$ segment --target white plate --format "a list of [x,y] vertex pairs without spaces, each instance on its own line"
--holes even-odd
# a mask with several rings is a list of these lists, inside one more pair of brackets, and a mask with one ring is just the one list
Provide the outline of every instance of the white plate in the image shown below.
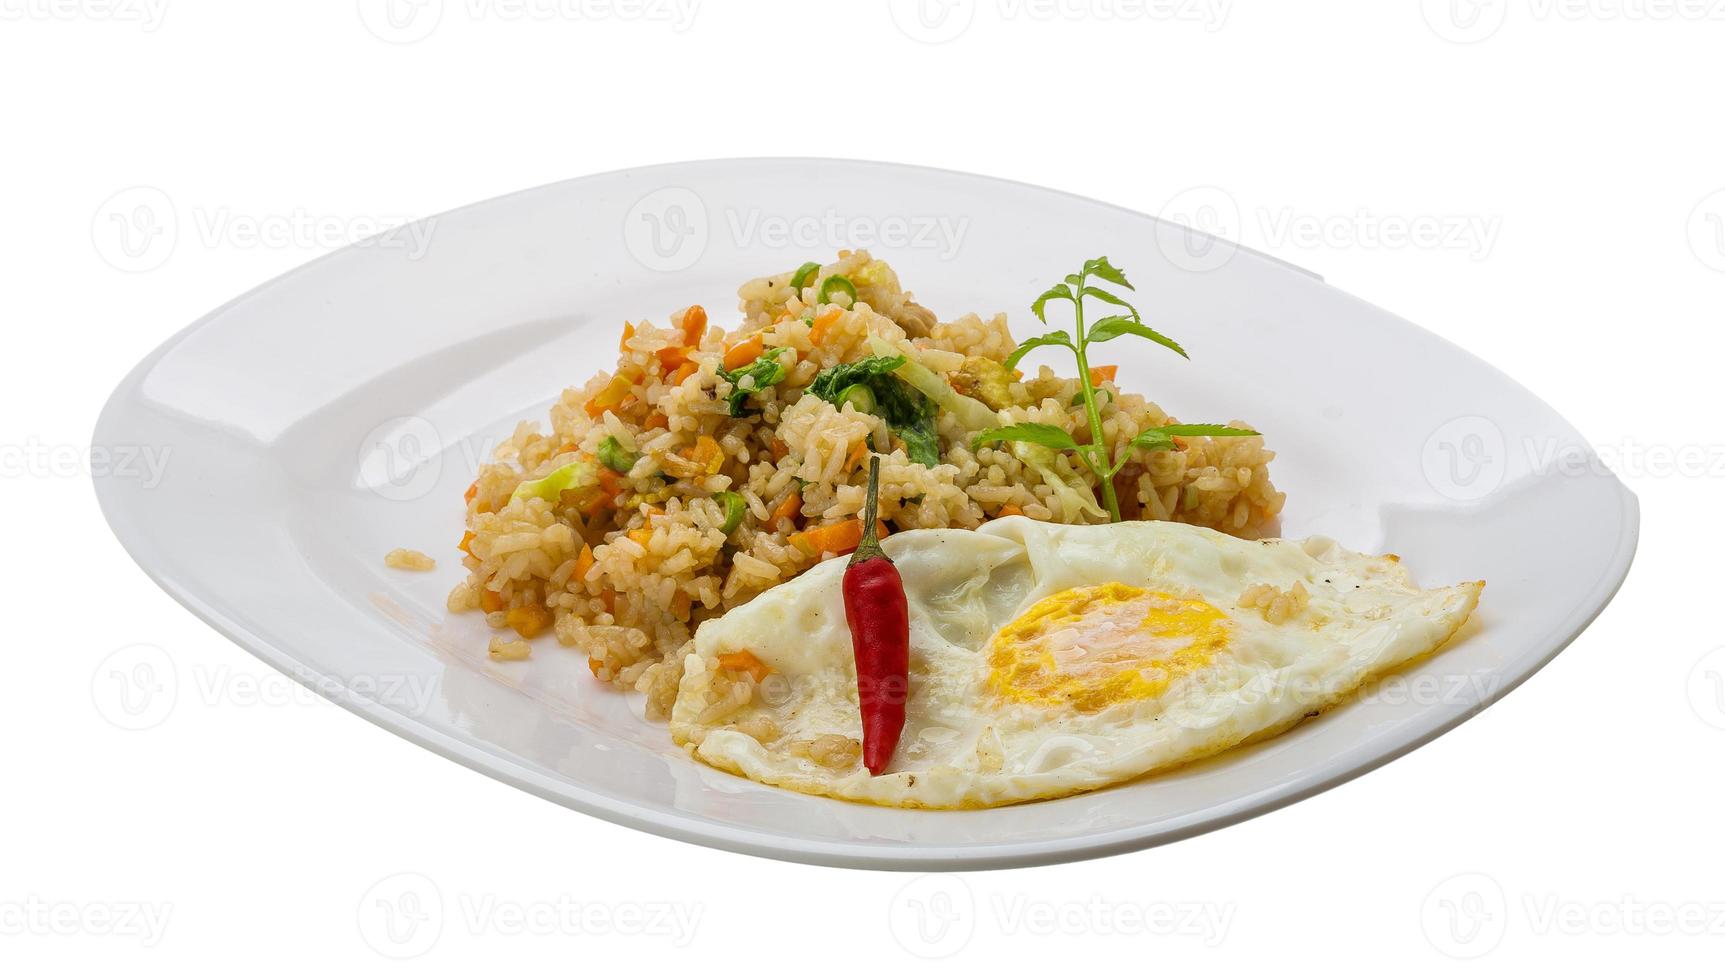
[[[500,779],[587,813],[675,838],[772,857],[877,869],[1002,867],[1111,854],[1192,835],[1295,801],[1374,768],[1449,729],[1525,679],[1575,637],[1607,603],[1628,570],[1637,538],[1638,504],[1565,421],[1509,378],[1440,339],[1277,261],[1133,212],[1048,190],[974,176],[893,165],[811,159],[684,163],[577,179],[471,206],[319,260],[241,297],[170,340],[122,382],[97,424],[97,446],[170,454],[160,484],[122,475],[98,480],[99,499],[116,534],[142,567],[177,600],[265,661],[381,726]],[[445,613],[445,592],[459,577],[460,498],[486,446],[613,359],[620,323],[701,302],[725,323],[739,282],[857,244],[891,260],[921,301],[940,312],[1007,310],[1021,336],[1032,328],[1028,301],[1084,259],[1105,253],[1133,277],[1145,316],[1187,344],[1191,364],[1149,344],[1114,343],[1122,381],[1187,418],[1250,419],[1280,454],[1272,475],[1290,495],[1283,533],[1329,535],[1358,550],[1400,553],[1423,584],[1489,580],[1477,620],[1444,652],[1282,737],[1175,773],[1075,798],[979,812],[901,812],[807,797],[754,784],[689,761],[629,698],[598,687],[578,654],[545,642],[526,664],[489,663],[481,619]],[[386,570],[382,555],[404,545],[442,559],[430,575]]]

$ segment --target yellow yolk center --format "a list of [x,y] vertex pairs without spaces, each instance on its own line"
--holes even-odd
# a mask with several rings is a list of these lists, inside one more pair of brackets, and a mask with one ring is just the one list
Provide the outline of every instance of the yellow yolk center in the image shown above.
[[988,686],[998,696],[1023,703],[1070,707],[1089,713],[1125,701],[1159,697],[1177,680],[1209,664],[1229,640],[1226,615],[1208,603],[1117,583],[1072,588],[1042,599],[997,634],[990,644]]

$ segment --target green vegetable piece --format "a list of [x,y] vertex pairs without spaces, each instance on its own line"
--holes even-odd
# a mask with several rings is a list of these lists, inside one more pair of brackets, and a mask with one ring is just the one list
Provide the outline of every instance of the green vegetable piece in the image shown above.
[[728,535],[735,531],[741,524],[746,514],[747,506],[745,499],[740,493],[729,491],[720,491],[712,498],[721,506],[724,516],[724,520],[720,527],[721,532]]
[[[978,431],[995,425],[1000,419],[997,412],[979,400],[960,394],[942,377],[918,362],[904,358],[902,363],[892,370],[894,375],[933,400],[942,409],[955,416],[966,431]],[[876,355],[903,357],[896,347],[878,337],[870,337],[870,344]]]
[[605,466],[618,473],[628,473],[640,458],[640,454],[626,450],[615,436],[607,436],[600,444],[597,451],[598,458]]
[[874,413],[878,404],[878,399],[868,385],[859,383],[846,388],[839,396],[839,402],[841,406],[848,405],[858,411],[867,414]]
[[857,300],[857,292],[855,286],[849,279],[839,276],[829,276],[822,284],[817,295],[817,303],[822,305],[832,302],[832,295],[836,292],[845,294],[850,301],[843,306],[848,309]]
[[907,359],[899,354],[866,357],[853,362],[831,366],[821,371],[811,383],[807,392],[835,405],[843,404],[843,394],[852,387],[878,376],[889,375],[903,365]]
[[824,369],[810,384],[808,392],[836,406],[849,405],[883,419],[894,436],[905,444],[908,458],[930,468],[939,464],[940,454],[936,423],[939,404],[894,374],[909,361],[902,354],[883,354]]
[[558,468],[541,479],[523,482],[514,490],[511,500],[518,500],[533,497],[556,502],[565,491],[585,488],[597,484],[597,470],[590,461],[579,460]]
[[[733,417],[741,417],[746,414],[745,404],[749,395],[776,384],[784,379],[787,370],[779,362],[778,357],[789,348],[776,347],[766,351],[753,361],[736,370],[718,369],[719,376],[733,385],[733,389],[728,398],[729,414]],[[752,382],[746,386],[742,383],[745,378]]]
[[1062,513],[1062,523],[1075,523],[1080,516],[1107,520],[1111,515],[1098,504],[1094,493],[1076,473],[1064,478],[1056,469],[1056,452],[1048,447],[1024,442],[1010,443],[1012,452],[1025,465],[1035,470],[1041,477],[1044,483],[1053,488]]
[[820,263],[811,261],[799,266],[795,272],[790,282],[791,287],[799,291],[813,281],[813,277],[819,273]]

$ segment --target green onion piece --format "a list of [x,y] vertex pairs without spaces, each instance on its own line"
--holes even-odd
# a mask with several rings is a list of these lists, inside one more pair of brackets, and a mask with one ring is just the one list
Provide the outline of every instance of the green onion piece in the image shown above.
[[877,404],[877,399],[873,391],[865,384],[853,384],[840,393],[838,402],[841,407],[848,404],[859,412],[867,414],[874,414]]
[[857,298],[857,290],[850,280],[840,276],[832,276],[824,280],[817,295],[817,304],[826,304],[832,301],[831,297],[834,292],[841,292],[848,296],[850,303],[845,306],[854,305]]
[[736,530],[741,524],[746,514],[747,506],[744,497],[739,493],[731,491],[720,491],[712,498],[722,507],[724,514],[724,520],[720,527],[721,532],[728,535]]
[[816,262],[806,262],[796,270],[790,283],[791,287],[799,291],[813,281],[813,277],[820,271],[820,264]]
[[600,462],[617,473],[628,473],[640,458],[640,454],[626,450],[615,436],[608,436],[598,445],[597,454]]

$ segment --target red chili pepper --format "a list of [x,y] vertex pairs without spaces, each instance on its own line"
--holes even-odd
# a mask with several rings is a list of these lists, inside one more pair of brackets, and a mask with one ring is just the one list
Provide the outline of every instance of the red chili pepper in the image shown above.
[[863,763],[873,775],[881,775],[889,762],[903,730],[908,689],[909,644],[908,607],[901,576],[880,547],[877,534],[879,457],[871,455],[863,540],[851,557],[842,581],[847,622],[852,636],[863,733]]

